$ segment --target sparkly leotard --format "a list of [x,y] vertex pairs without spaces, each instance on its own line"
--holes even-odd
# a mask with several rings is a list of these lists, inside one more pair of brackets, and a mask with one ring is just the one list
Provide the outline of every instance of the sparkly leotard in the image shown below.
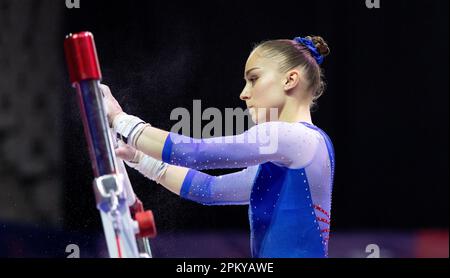
[[[330,139],[325,132],[314,125],[306,123],[269,122],[256,125],[240,135],[203,139],[195,139],[170,132],[163,149],[163,161],[172,164],[191,168],[183,182],[180,195],[184,198],[206,205],[249,205],[249,217],[251,233],[251,251],[253,257],[327,257],[330,226],[331,199],[334,171],[334,150]],[[213,177],[198,170],[217,168],[246,168],[239,172]]]

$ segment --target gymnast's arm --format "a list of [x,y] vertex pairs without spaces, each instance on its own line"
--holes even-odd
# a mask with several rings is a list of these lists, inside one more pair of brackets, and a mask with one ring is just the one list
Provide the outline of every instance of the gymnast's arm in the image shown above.
[[248,204],[251,190],[259,166],[248,167],[242,171],[220,176],[211,176],[196,170],[178,166],[171,165],[155,159],[125,144],[116,149],[116,154],[123,159],[131,167],[137,170],[146,177],[159,183],[172,192],[186,199],[206,205],[237,205]]
[[181,166],[198,170],[209,169],[244,168],[270,162],[286,167],[299,168],[306,166],[312,159],[318,146],[318,136],[310,129],[301,124],[281,122],[267,122],[256,125],[240,135],[202,139],[195,139],[174,133],[169,133],[150,126],[144,126],[139,136],[135,136],[135,147],[146,154],[170,164]]
[[250,167],[234,173],[218,176],[212,176],[193,169],[184,168],[179,166],[169,165],[166,173],[161,180],[161,184],[169,190],[175,189],[181,197],[204,205],[245,205],[249,204],[251,190],[258,170],[258,166]]

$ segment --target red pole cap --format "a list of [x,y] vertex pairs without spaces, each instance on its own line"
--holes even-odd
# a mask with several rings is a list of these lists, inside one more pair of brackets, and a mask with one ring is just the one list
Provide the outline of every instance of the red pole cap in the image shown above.
[[70,34],[66,36],[64,43],[65,54],[71,83],[74,83],[89,79],[100,80],[102,78],[98,59],[94,39],[92,33],[88,32],[82,32],[74,34]]

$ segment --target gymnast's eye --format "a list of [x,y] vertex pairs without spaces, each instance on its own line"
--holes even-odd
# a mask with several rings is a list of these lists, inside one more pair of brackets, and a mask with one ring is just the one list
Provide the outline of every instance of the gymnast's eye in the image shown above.
[[257,77],[253,77],[249,79],[249,80],[252,84],[253,87],[258,79]]

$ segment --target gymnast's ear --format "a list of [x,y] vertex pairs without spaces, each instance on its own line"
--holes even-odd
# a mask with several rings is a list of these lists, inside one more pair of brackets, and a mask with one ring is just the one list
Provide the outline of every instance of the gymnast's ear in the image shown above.
[[292,69],[287,72],[284,79],[284,89],[285,91],[289,91],[297,87],[297,86],[300,81],[300,71],[297,69]]

